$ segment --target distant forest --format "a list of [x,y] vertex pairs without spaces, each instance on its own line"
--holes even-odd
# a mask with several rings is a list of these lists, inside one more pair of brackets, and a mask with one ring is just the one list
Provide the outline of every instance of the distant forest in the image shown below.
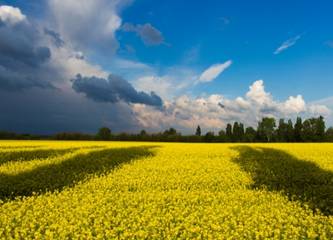
[[142,141],[165,142],[251,142],[333,142],[333,127],[326,129],[325,119],[321,115],[320,117],[307,119],[304,122],[299,116],[295,123],[289,120],[280,119],[278,122],[273,118],[266,117],[259,121],[256,129],[252,127],[245,127],[243,123],[235,122],[232,124],[227,124],[226,128],[221,130],[217,133],[211,131],[203,134],[200,126],[197,126],[192,135],[183,135],[174,128],[169,128],[163,132],[155,133],[147,133],[144,129],[137,134],[122,133],[118,134],[113,134],[109,128],[105,127],[100,128],[96,135],[73,132],[64,132],[53,135],[45,136],[26,134],[18,134],[4,131],[0,131],[0,139],[44,140],[93,140],[116,141]]

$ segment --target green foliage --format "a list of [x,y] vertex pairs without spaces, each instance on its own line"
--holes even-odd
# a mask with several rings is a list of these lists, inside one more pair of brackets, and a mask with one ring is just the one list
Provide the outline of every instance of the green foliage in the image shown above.
[[195,134],[182,136],[176,129],[171,127],[163,132],[153,133],[148,133],[144,130],[142,130],[136,134],[132,134],[124,132],[115,134],[111,134],[111,130],[105,127],[101,128],[95,136],[87,134],[66,132],[56,134],[52,136],[38,136],[23,134],[24,135],[14,133],[0,132],[0,139],[44,139],[67,140],[80,140],[131,141],[145,141],[168,142],[320,142],[331,141],[330,132],[327,133],[324,118],[320,116],[321,117],[308,119],[303,122],[301,118],[298,117],[294,126],[291,118],[287,122],[283,119],[280,119],[277,128],[276,126],[275,119],[265,117],[259,122],[256,130],[252,127],[245,127],[243,123],[239,122],[234,122],[233,125],[228,123],[225,129],[219,130],[218,134],[213,136],[202,136],[202,131],[200,126],[197,126]]
[[326,132],[326,138],[325,136],[326,140],[326,141],[331,142],[333,142],[333,127],[329,128]]
[[247,142],[255,142],[256,140],[257,134],[256,130],[252,127],[247,127],[245,132],[244,141]]
[[111,138],[111,131],[110,129],[106,127],[101,127],[103,128],[100,128],[97,134],[97,138],[103,140],[110,140]]
[[195,135],[197,136],[201,136],[201,129],[199,125],[198,124]]
[[258,124],[258,128],[257,130],[258,140],[260,141],[267,142],[271,142],[272,138],[273,138],[274,132],[276,126],[275,119],[273,118],[264,117]]

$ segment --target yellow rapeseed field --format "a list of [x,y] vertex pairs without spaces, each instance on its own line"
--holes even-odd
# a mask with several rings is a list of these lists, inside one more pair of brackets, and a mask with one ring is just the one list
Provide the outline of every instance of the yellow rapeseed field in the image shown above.
[[63,142],[41,141],[0,141],[0,239],[7,239],[257,239],[333,239],[333,144],[211,144],[112,142]]

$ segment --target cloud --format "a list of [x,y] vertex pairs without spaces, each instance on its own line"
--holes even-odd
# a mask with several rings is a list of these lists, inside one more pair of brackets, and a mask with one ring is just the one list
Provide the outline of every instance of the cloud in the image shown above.
[[144,104],[157,107],[162,107],[162,99],[152,91],[150,94],[143,92],[139,92],[135,90],[131,84],[122,78],[118,76],[113,75],[109,75],[108,79],[99,78],[95,77],[82,77],[81,75],[77,75],[75,79],[73,79],[73,88],[76,92],[81,93],[85,93],[86,97],[98,102],[106,102],[115,103],[121,101],[128,103],[135,103]]
[[[197,124],[207,129],[221,129],[227,122],[240,121],[253,126],[261,116],[292,117],[296,115],[309,116],[321,114],[327,116],[331,113],[324,103],[306,103],[301,95],[293,96],[282,102],[274,100],[272,95],[266,91],[262,79],[253,83],[246,95],[231,99],[219,94],[196,98],[190,97],[192,88],[198,81],[205,82],[212,81],[231,65],[231,61],[213,65],[200,75],[192,68],[176,67],[160,69],[137,61],[121,59],[114,54],[119,45],[115,35],[121,26],[122,20],[119,14],[124,6],[131,2],[120,0],[70,0],[66,1],[48,0],[50,17],[41,21],[34,21],[26,16],[18,9],[11,7],[10,13],[0,10],[0,111],[7,113],[0,118],[1,129],[24,132],[45,133],[52,133],[60,131],[82,131],[95,132],[101,125],[109,126],[115,131],[134,131],[143,127],[159,131],[172,125],[183,131],[192,131]],[[163,34],[149,24],[143,25],[132,25],[133,29],[147,45],[151,45],[164,43]],[[118,77],[90,61],[92,53],[108,59],[108,70],[124,76]],[[126,81],[123,77],[132,81]]]
[[171,99],[178,96],[182,94],[186,91],[190,89],[190,87],[194,85],[198,78],[198,75],[192,69],[183,67],[170,67],[161,74],[160,75],[153,71],[137,78],[133,82],[134,86],[142,91],[153,91],[165,99]]
[[[69,28],[59,32],[61,24],[51,23],[46,19],[42,21],[35,21],[26,17],[21,21],[16,21],[14,25],[12,20],[4,20],[1,14],[0,29],[0,111],[7,113],[0,118],[0,129],[20,132],[39,133],[44,134],[62,131],[71,131],[96,132],[100,126],[109,126],[115,131],[133,131],[139,128],[136,118],[133,116],[131,103],[150,104],[155,107],[162,106],[162,100],[154,93],[149,94],[136,91],[127,81],[117,78],[107,79],[108,73],[100,66],[89,61],[89,54],[94,46],[85,43],[94,43],[83,38],[82,44],[78,38],[71,39],[72,35],[67,33]],[[85,94],[79,94],[73,89],[74,83],[70,82],[78,73],[87,77],[75,82],[75,88]],[[65,1],[67,2],[49,0],[57,5],[67,5],[71,3],[75,5],[77,1]],[[143,64],[131,62],[136,68],[142,70]],[[106,1],[107,4],[114,2],[114,14],[118,9],[116,1]],[[98,78],[95,82],[85,82],[85,79]],[[112,37],[114,32],[108,29],[108,36]],[[96,0],[89,3],[94,5],[101,1]],[[99,33],[95,36],[105,36],[104,33]],[[97,95],[99,90],[104,96]],[[128,66],[128,62],[119,64]],[[74,15],[79,13],[74,9]],[[101,80],[108,82],[104,85]],[[85,27],[78,24],[78,28]],[[101,39],[107,41],[107,37]],[[82,4],[87,1],[80,1]],[[74,33],[73,37],[78,37]],[[94,89],[89,89],[90,85]],[[18,95],[17,90],[21,90]]]
[[0,92],[0,112],[5,113],[1,115],[0,122],[0,126],[2,130],[12,131],[22,133],[47,134],[52,134],[65,131],[73,132],[96,133],[101,126],[108,126],[115,132],[136,132],[140,127],[132,113],[131,106],[122,102],[110,104],[92,101],[86,97],[69,90],[65,91],[55,91],[48,89],[33,88],[28,91],[22,91],[19,95],[12,92]]
[[52,30],[45,28],[44,31],[45,34],[50,36],[52,39],[54,43],[57,47],[63,47],[65,43],[61,38],[60,34]]
[[[311,110],[316,112],[320,112],[322,114],[320,115],[324,115],[328,116],[327,121],[330,126],[333,126],[333,114],[329,114],[333,108],[333,97],[329,97],[327,98],[326,98],[311,102],[310,104],[311,106]],[[317,107],[320,106],[322,107]]]
[[151,23],[147,23],[142,25],[140,24],[134,25],[130,23],[126,23],[122,26],[122,30],[126,32],[133,32],[137,34],[141,39],[144,43],[144,44],[148,46],[159,45],[163,43],[164,43],[164,38],[161,32],[150,24]]
[[[0,25],[0,89],[4,89],[13,91],[17,90],[21,90],[26,88],[37,87],[45,88],[52,87],[52,78],[56,78],[55,73],[49,64],[51,57],[51,51],[45,42],[42,33],[32,24],[27,21],[25,17],[23,18],[19,9],[14,9],[12,15],[7,12],[7,19],[9,20]],[[24,21],[17,21],[20,19],[24,19]],[[7,6],[7,9],[13,9]],[[13,23],[15,18],[15,26]]]
[[119,13],[124,6],[128,5],[132,1],[124,0],[68,0],[64,1],[60,0],[48,0],[51,21],[50,24],[52,28],[59,32],[66,42],[70,42],[74,48],[77,48],[83,50],[92,49],[101,51],[105,54],[112,54],[118,49],[119,45],[117,40],[115,37],[115,33],[121,25],[122,21],[119,15]]
[[244,97],[238,97],[234,99],[230,99],[218,94],[214,94],[206,97],[194,98],[185,95],[177,98],[173,101],[165,101],[163,111],[158,111],[148,106],[138,105],[134,105],[133,111],[141,126],[154,131],[172,126],[186,133],[192,133],[197,125],[199,125],[206,130],[211,130],[216,131],[225,127],[227,123],[238,121],[245,123],[248,126],[256,127],[257,123],[262,117],[289,118],[296,118],[296,116],[310,117],[322,115],[326,117],[330,117],[331,111],[325,105],[317,103],[306,103],[300,94],[295,97],[291,96],[287,100],[282,102],[274,100],[271,94],[265,91],[263,80],[258,80],[253,83]]
[[23,14],[22,13],[19,8],[12,7],[12,6],[3,5],[1,6],[0,7],[0,22],[8,23],[8,24],[12,25],[16,25],[16,24],[26,20],[26,16]]
[[203,72],[199,78],[199,82],[210,82],[217,78],[218,76],[228,68],[231,66],[232,62],[233,61],[229,60],[224,63],[221,63],[215,64],[211,66]]
[[283,51],[284,51],[289,48],[296,44],[297,42],[301,37],[301,35],[297,35],[297,36],[287,40],[284,42],[283,42],[281,46],[277,48],[274,52],[275,55],[279,54]]
[[302,96],[300,95],[295,96],[297,97],[290,96],[286,102],[284,104],[285,112],[294,113],[300,114],[298,113],[305,112],[306,110],[306,104]]
[[273,102],[272,97],[270,93],[268,93],[265,91],[264,82],[263,80],[257,80],[249,87],[249,91],[246,93],[246,97],[250,100],[261,106],[269,104],[269,105]]

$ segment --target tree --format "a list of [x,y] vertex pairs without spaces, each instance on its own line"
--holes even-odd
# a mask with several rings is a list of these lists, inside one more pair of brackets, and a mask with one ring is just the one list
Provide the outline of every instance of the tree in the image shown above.
[[255,142],[257,132],[256,131],[253,127],[247,127],[245,131],[244,140],[247,142]]
[[244,141],[245,130],[244,129],[244,124],[240,123],[239,126],[239,131],[240,141]]
[[206,143],[207,142],[213,142],[215,138],[215,136],[214,132],[207,132],[204,137]]
[[232,125],[228,123],[226,129],[227,142],[228,141],[232,141],[233,136],[232,131]]
[[142,130],[141,130],[139,135],[142,136],[146,136],[147,134],[147,133],[144,129]]
[[106,127],[101,127],[103,128],[100,128],[97,134],[97,138],[103,140],[110,140],[111,138],[111,131],[110,129]]
[[234,122],[232,133],[232,138],[233,142],[240,142],[240,133],[239,124],[238,122]]
[[302,139],[306,142],[311,142],[316,140],[316,120],[315,118],[311,118],[306,120],[305,120],[303,124]]
[[177,133],[176,129],[172,128],[168,128],[170,129],[164,131],[164,135],[177,135]]
[[196,131],[195,135],[197,136],[201,136],[201,130],[200,125],[198,125]]
[[226,133],[224,130],[220,130],[218,134],[218,138],[219,142],[227,142],[228,141]]
[[257,134],[260,141],[269,142],[271,142],[274,132],[274,130],[276,126],[275,120],[274,118],[264,117],[258,124]]
[[304,121],[303,125],[302,138],[307,142],[318,142],[325,141],[325,130],[326,128],[324,119],[321,115],[319,118],[311,118]]
[[286,124],[284,119],[280,119],[279,122],[278,128],[276,132],[277,132],[277,140],[280,142],[286,142],[287,140],[288,131],[287,128],[288,130],[288,125]]
[[294,140],[297,142],[301,142],[303,141],[302,137],[303,125],[302,118],[298,117],[297,118],[294,128]]
[[317,118],[316,127],[316,131],[317,141],[321,142],[324,141],[325,141],[325,132],[326,128],[324,118],[323,116],[319,116],[321,117]]
[[285,139],[289,142],[294,142],[294,131],[293,124],[291,119],[289,119],[287,125],[287,139]]
[[327,129],[326,134],[326,141],[331,142],[333,142],[333,127],[331,127]]

